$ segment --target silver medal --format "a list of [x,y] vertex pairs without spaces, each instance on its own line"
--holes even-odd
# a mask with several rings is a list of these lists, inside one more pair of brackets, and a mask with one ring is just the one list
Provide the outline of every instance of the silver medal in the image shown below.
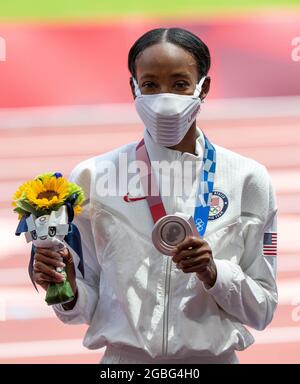
[[190,236],[199,236],[198,232],[195,226],[193,218],[190,216],[185,215],[176,213],[175,215],[168,215],[163,217],[157,221],[153,229],[152,234],[152,240],[155,247],[158,251],[166,255],[171,255],[176,246]]

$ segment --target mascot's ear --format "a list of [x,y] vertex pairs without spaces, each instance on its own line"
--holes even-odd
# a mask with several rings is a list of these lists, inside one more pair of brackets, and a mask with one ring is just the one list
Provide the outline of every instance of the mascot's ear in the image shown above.
[[20,234],[24,232],[28,232],[28,227],[26,219],[26,216],[22,216],[21,220],[20,220],[16,230],[15,235],[19,236]]

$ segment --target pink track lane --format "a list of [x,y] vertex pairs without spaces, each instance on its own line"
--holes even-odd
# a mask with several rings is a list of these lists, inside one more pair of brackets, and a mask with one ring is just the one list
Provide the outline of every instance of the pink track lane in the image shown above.
[[99,363],[103,355],[103,351],[102,353],[93,353],[89,355],[81,354],[70,356],[58,356],[36,357],[32,358],[8,359],[2,359],[0,362],[2,364],[95,364]]

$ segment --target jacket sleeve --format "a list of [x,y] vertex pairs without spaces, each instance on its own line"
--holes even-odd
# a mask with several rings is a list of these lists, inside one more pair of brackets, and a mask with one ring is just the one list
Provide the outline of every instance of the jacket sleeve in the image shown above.
[[72,310],[65,310],[62,305],[54,305],[53,308],[58,318],[65,323],[72,324],[90,324],[99,299],[99,285],[101,269],[97,259],[96,251],[90,217],[90,201],[91,179],[91,169],[78,166],[70,175],[69,180],[81,186],[85,193],[86,201],[82,211],[74,221],[80,231],[85,274],[84,279],[77,267],[79,262],[79,257],[75,251],[69,246],[68,247],[73,257],[76,270],[76,280],[78,288],[78,296],[76,304]]
[[[264,167],[263,172],[259,172],[262,176],[251,180],[244,192],[246,194],[248,217],[245,217],[244,230],[244,252],[239,264],[229,260],[218,259],[214,260],[217,268],[217,280],[213,287],[209,289],[204,289],[213,296],[218,305],[226,312],[237,319],[244,324],[252,327],[258,330],[263,330],[271,321],[278,302],[277,290],[275,278],[276,272],[277,234],[276,222],[277,210],[274,190],[269,176]],[[266,206],[264,218],[254,214],[252,207],[256,207],[256,211],[259,206]]]

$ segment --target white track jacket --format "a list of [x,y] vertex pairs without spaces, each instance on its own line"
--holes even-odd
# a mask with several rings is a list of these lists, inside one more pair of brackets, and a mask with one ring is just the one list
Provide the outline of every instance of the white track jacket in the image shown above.
[[[97,189],[104,169],[112,162],[120,174],[119,153],[126,154],[129,162],[135,159],[135,150],[137,143],[132,143],[113,151],[90,159],[79,164],[72,173],[70,179],[83,187],[88,201],[81,214],[74,220],[81,233],[85,268],[85,278],[77,270],[78,299],[74,309],[66,311],[59,305],[54,306],[55,313],[64,323],[75,324],[85,323],[90,325],[83,342],[87,348],[96,349],[109,345],[121,349],[126,347],[144,351],[154,358],[187,358],[191,356],[212,357],[244,349],[255,341],[244,325],[262,330],[271,322],[277,303],[277,292],[275,280],[276,257],[268,252],[268,244],[264,244],[276,231],[276,203],[270,179],[265,167],[255,161],[215,145],[217,162],[214,189],[213,207],[204,238],[210,244],[217,269],[217,281],[211,289],[206,289],[195,273],[186,274],[177,268],[171,257],[159,253],[154,247],[151,240],[153,221],[146,199],[125,201],[124,196],[99,196]],[[161,196],[168,215],[177,212],[193,214],[195,193],[202,161],[203,147],[203,134],[199,129],[200,135],[196,143],[196,155],[169,149],[156,144],[145,130],[145,143],[150,159],[183,162],[188,160],[195,164],[198,174],[187,176],[192,178],[193,189],[188,196]],[[71,249],[76,263],[76,254]]]

